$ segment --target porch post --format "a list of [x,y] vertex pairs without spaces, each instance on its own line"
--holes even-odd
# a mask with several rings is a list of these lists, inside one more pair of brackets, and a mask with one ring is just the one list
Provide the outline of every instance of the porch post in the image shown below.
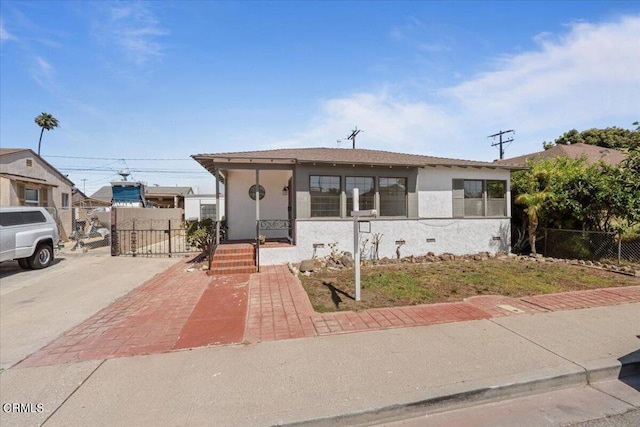
[[256,212],[256,238],[255,257],[255,261],[257,272],[260,272],[260,227],[259,223],[260,215],[260,202],[259,204],[260,199],[259,194],[260,196],[259,186],[260,188],[259,179],[259,169],[256,169],[256,186],[255,190]]
[[220,214],[220,200],[219,193],[220,189],[219,184],[219,172],[217,168],[214,168],[214,176],[216,181],[215,184],[215,188],[216,210],[216,234],[215,232],[216,238],[216,245],[220,244],[219,222],[221,217]]

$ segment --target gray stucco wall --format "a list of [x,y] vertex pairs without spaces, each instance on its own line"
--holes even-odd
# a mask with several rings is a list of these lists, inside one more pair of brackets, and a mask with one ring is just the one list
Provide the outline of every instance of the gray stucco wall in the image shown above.
[[304,164],[296,166],[294,180],[296,184],[296,197],[297,219],[312,219],[310,213],[310,208],[311,204],[309,191],[310,175],[317,175],[341,176],[342,189],[341,198],[342,213],[341,217],[345,218],[349,216],[346,210],[346,204],[347,196],[345,192],[345,177],[372,177],[407,178],[407,210],[409,218],[418,218],[418,203],[417,186],[418,168],[366,166],[361,165],[349,166],[339,165],[333,166]]

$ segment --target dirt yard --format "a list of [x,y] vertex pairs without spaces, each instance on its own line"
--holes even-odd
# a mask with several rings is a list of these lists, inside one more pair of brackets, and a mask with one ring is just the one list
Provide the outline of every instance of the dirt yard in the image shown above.
[[350,310],[355,311],[373,308],[460,301],[467,297],[478,295],[500,295],[515,297],[612,287],[640,285],[640,278],[599,269],[559,262],[549,263],[509,259],[491,259],[482,261],[464,260],[418,264],[402,263],[361,267],[361,302],[356,304],[354,300],[354,268],[335,269],[323,268],[314,272],[309,276],[301,275],[300,279],[316,311],[321,312]]

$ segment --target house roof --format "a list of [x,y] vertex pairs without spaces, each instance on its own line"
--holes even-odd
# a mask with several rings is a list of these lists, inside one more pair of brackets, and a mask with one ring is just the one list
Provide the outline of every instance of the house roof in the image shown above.
[[503,169],[513,169],[517,167],[489,162],[453,159],[366,149],[326,148],[295,148],[285,149],[205,154],[197,154],[191,156],[204,167],[211,172],[216,168],[234,164],[298,164],[309,163],[355,165],[404,166],[415,167],[432,166],[485,167]]
[[150,196],[161,195],[177,195],[184,196],[188,194],[192,194],[193,192],[192,187],[185,186],[185,187],[158,186],[157,186],[145,186],[145,193],[147,196],[152,195]]
[[503,160],[497,160],[495,163],[509,165],[524,166],[527,161],[531,161],[556,158],[557,157],[569,157],[574,159],[578,159],[584,157],[588,165],[602,161],[613,166],[617,165],[627,157],[623,152],[614,149],[581,143],[576,144],[564,145],[556,145],[546,150]]
[[76,186],[67,176],[63,174],[57,169],[43,158],[37,154],[33,150],[26,148],[0,148],[0,157],[21,152],[29,152],[35,158],[36,158],[47,166],[54,173],[59,176],[59,178],[68,183],[72,187]]
[[[177,195],[182,196],[193,193],[192,187],[182,187],[160,186],[145,186],[145,196],[173,196]],[[110,186],[103,186],[90,196],[91,198],[110,202],[112,199],[112,187]]]
[[11,148],[0,148],[0,156],[4,155],[11,154],[18,152],[25,151],[29,151],[29,149]]
[[110,202],[112,199],[112,190],[110,185],[108,186],[104,186],[100,188],[90,196],[90,198],[99,200],[108,201]]

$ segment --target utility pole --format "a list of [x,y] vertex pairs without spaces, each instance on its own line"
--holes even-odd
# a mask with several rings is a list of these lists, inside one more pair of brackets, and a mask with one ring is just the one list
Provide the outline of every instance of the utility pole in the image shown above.
[[504,157],[504,151],[503,144],[510,143],[514,140],[513,136],[509,137],[509,139],[503,140],[503,135],[508,133],[512,133],[515,134],[515,130],[509,130],[505,131],[499,131],[498,133],[488,136],[488,138],[494,138],[499,135],[499,142],[496,142],[490,145],[493,147],[494,146],[498,146],[499,144],[500,157],[501,161]]
[[83,182],[83,192],[86,196],[86,184],[87,178],[84,178],[80,180],[84,181]]
[[352,140],[352,148],[355,149],[356,147],[356,137],[360,132],[364,132],[362,130],[358,130],[356,125],[355,131],[354,129],[350,135],[349,135],[347,139]]

